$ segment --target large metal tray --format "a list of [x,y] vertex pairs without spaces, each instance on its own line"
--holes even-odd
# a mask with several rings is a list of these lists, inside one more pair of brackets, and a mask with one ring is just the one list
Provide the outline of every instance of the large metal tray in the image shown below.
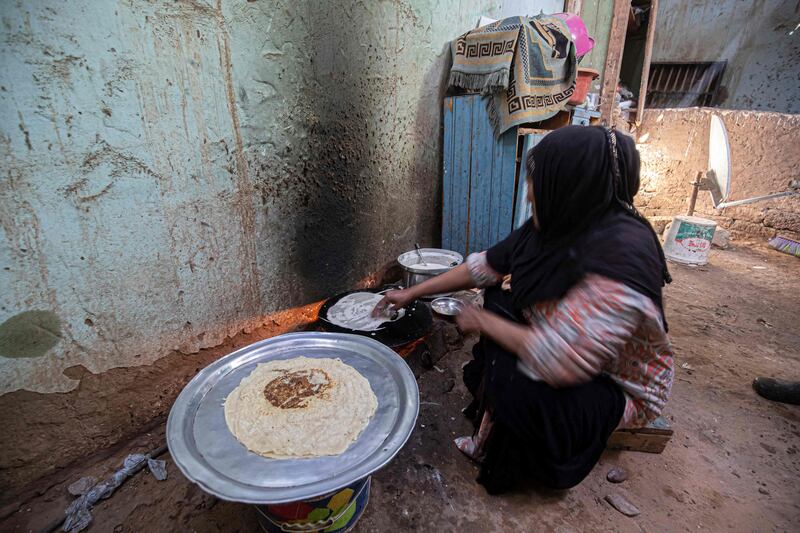
[[[403,359],[385,345],[366,337],[340,333],[307,332],[287,334],[257,342],[221,358],[198,373],[186,386],[171,409],[167,425],[167,443],[174,461],[185,476],[208,492],[224,500],[258,504],[273,504],[304,500],[332,492],[369,475],[387,464],[405,444],[415,426],[419,405],[419,391],[413,374]],[[225,398],[259,363],[298,357],[338,358],[358,371],[367,379],[378,400],[377,411],[357,440],[341,455],[298,459],[270,459],[250,452],[235,438],[226,425],[223,406]]]

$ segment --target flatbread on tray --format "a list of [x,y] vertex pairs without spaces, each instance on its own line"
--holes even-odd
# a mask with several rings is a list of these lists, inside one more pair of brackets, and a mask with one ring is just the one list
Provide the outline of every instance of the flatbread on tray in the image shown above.
[[225,401],[224,410],[227,426],[236,438],[251,451],[269,458],[292,458],[337,455],[343,453],[359,436],[377,410],[377,399],[368,382],[357,370],[338,359],[297,357],[293,359],[262,363],[229,394]]

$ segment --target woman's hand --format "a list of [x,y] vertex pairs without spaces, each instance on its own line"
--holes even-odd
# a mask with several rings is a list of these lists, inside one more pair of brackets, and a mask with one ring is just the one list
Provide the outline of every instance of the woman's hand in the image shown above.
[[462,305],[461,311],[456,317],[456,324],[463,333],[471,333],[475,332],[479,333],[483,333],[483,327],[485,311],[477,307],[470,305]]
[[457,326],[465,333],[476,332],[487,336],[507,350],[516,354],[522,354],[526,349],[526,344],[530,330],[530,326],[524,325],[511,321],[492,312],[473,306],[463,306],[461,313],[456,316]]
[[400,290],[391,290],[387,292],[372,311],[372,316],[377,317],[383,314],[387,314],[387,311],[398,310],[410,304],[415,298],[412,292],[408,289],[404,289]]

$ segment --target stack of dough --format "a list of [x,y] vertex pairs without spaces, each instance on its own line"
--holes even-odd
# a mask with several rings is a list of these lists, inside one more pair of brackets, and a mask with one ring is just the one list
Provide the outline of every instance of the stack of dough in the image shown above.
[[298,357],[290,360],[282,360],[259,364],[226,398],[224,408],[226,423],[236,438],[250,450],[266,457],[277,458],[308,457],[342,454],[359,436],[377,409],[377,400],[366,378],[353,368],[336,359],[319,359]]

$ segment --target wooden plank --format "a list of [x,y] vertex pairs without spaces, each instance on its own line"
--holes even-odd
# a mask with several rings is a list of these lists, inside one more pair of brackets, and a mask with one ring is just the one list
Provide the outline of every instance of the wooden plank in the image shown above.
[[595,48],[582,58],[580,66],[585,67],[592,68],[603,74],[608,43],[608,38],[610,33],[613,13],[613,3],[608,0],[584,0],[582,3],[581,14],[590,36],[595,39]]
[[492,185],[491,196],[493,200],[488,246],[492,246],[504,238],[511,232],[513,225],[513,215],[516,175],[516,163],[517,133],[513,129],[503,134],[497,141],[495,147],[495,157],[493,162]]
[[511,130],[496,140],[483,100],[475,100],[472,109],[472,150],[470,156],[470,181],[468,198],[469,212],[468,239],[465,253],[482,251],[495,244],[512,230],[515,181],[516,155],[516,131]]
[[566,110],[562,110],[552,117],[541,122],[531,123],[535,128],[549,131],[570,125],[572,113]]
[[478,95],[468,95],[445,99],[444,117],[445,125],[443,156],[443,204],[442,245],[465,255],[471,252],[484,250],[505,237],[512,230],[515,189],[517,134],[516,129],[507,132],[499,139],[495,139],[485,104]]
[[472,112],[472,105],[468,96],[455,96],[453,100],[453,114],[452,167],[450,188],[448,192],[450,198],[448,215],[450,219],[446,248],[463,254],[466,250],[466,235],[468,220],[468,206],[465,201],[469,192],[469,151],[471,146]]
[[564,11],[570,13],[575,14],[579,16],[581,15],[583,0],[565,0]]
[[664,417],[660,417],[643,428],[629,428],[619,429],[613,432],[608,441],[607,447],[611,449],[619,449],[652,453],[662,453],[674,432]]
[[670,439],[670,436],[656,435],[623,433],[613,432],[607,443],[607,448],[612,449],[643,452],[650,453],[662,453]]
[[650,66],[654,41],[655,30],[658,7],[658,0],[651,0],[648,27],[645,45],[641,79],[638,96],[636,119],[635,122],[638,127],[641,123],[644,110],[648,86]]
[[453,174],[454,170],[453,166],[454,162],[454,115],[455,97],[444,97],[443,116],[443,166],[442,173],[443,177],[442,194],[442,222],[441,237],[443,249],[451,249],[452,243],[451,239],[453,219],[452,218],[454,208],[452,192],[454,179]]
[[494,135],[484,101],[475,100],[472,111],[472,135],[471,176],[469,196],[469,239],[466,253],[483,251],[488,247],[491,213],[494,208],[491,192],[493,165],[493,149],[495,145]]
[[[539,128],[524,128],[520,127],[518,130],[518,135],[523,136],[530,135],[545,134],[549,133],[550,130]],[[524,154],[523,152],[522,157],[524,161]]]
[[614,0],[614,9],[608,47],[603,74],[603,79],[601,87],[601,99],[600,103],[601,121],[611,126],[612,111],[615,103],[616,91],[624,49],[627,24],[632,0]]
[[449,239],[451,249],[455,249],[456,244],[455,242],[456,236],[460,229],[456,227],[460,207],[457,193],[461,176],[460,168],[462,163],[456,157],[464,150],[460,150],[457,146],[459,121],[458,116],[459,110],[463,111],[464,103],[458,98],[453,98],[453,129],[452,152],[452,168],[450,192],[451,198],[451,205],[450,216],[451,222],[450,226]]
[[[482,192],[487,195],[483,199],[484,203],[488,208],[485,213],[483,234],[483,241],[471,251],[479,252],[486,249],[495,243],[494,234],[496,227],[495,222],[502,207],[502,201],[498,196],[500,188],[498,168],[502,168],[502,152],[501,148],[505,134],[497,139],[489,124],[491,144],[488,146],[490,171],[490,178],[486,188]],[[488,122],[488,112],[486,116]]]
[[[523,160],[520,166],[517,184],[517,189],[515,197],[514,216],[514,228],[520,227],[530,216],[530,206],[527,200],[527,184],[525,162],[525,156],[523,155]],[[526,137],[523,150],[523,154],[530,150],[530,139],[534,136],[530,135]]]
[[525,136],[522,152],[522,159],[519,171],[518,182],[515,201],[514,218],[514,228],[520,227],[531,215],[531,207],[527,200],[527,186],[525,162],[527,152],[543,138],[544,134],[540,133],[538,134],[530,134]]
[[454,194],[454,200],[459,202],[458,216],[456,221],[457,230],[454,236],[457,249],[462,250],[465,257],[469,250],[470,206],[469,202],[472,176],[471,157],[473,146],[473,109],[479,102],[479,97],[472,95],[463,98],[460,103],[457,127],[457,158],[459,162],[459,177]]

